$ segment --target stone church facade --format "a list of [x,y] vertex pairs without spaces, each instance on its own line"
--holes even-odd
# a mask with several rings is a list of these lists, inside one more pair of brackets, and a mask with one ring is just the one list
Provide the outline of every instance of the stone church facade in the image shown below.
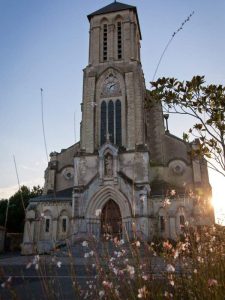
[[[146,240],[150,240],[155,236],[166,238],[177,239],[182,232],[184,225],[188,224],[193,227],[214,224],[213,212],[209,202],[209,197],[211,193],[206,162],[202,159],[191,159],[188,153],[192,147],[198,147],[197,141],[189,144],[165,130],[162,106],[158,103],[147,109],[144,102],[148,99],[140,56],[141,31],[136,7],[117,2],[113,3],[89,15],[90,29],[89,60],[88,66],[84,69],[81,131],[81,140],[67,149],[63,149],[60,153],[54,152],[50,154],[50,161],[45,173],[44,195],[30,200],[26,215],[22,252],[26,255],[37,250],[40,252],[49,251],[54,245],[59,244],[68,239],[72,242],[83,238],[87,239],[93,235],[98,239],[116,236],[126,239],[133,238],[135,234]],[[200,196],[196,197],[190,194],[197,191]]]

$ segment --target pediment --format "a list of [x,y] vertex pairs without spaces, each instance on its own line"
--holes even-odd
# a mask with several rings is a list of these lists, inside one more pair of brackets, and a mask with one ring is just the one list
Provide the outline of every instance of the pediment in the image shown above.
[[103,158],[106,153],[109,153],[114,156],[114,157],[118,155],[118,148],[112,144],[110,143],[105,143],[99,150],[99,157],[102,158]]

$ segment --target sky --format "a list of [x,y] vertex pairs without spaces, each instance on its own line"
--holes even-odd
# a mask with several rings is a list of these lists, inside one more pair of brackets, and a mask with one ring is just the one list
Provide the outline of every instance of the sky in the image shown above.
[[[43,88],[44,114],[44,119],[48,153],[66,148],[79,140],[79,126],[81,118],[80,107],[82,100],[82,92],[83,70],[88,63],[89,22],[86,16],[112,2],[107,0],[0,0],[0,155],[0,199],[11,196],[18,188],[13,156],[15,156],[20,183],[30,186],[39,184],[43,185],[44,171],[47,165],[42,131],[41,114],[41,99],[40,88]],[[120,2],[137,6],[142,34],[141,54],[144,73],[147,87],[149,87],[161,54],[171,36],[191,12],[195,12],[192,18],[176,36],[167,50],[158,70],[157,77],[175,77],[181,80],[189,80],[195,75],[205,75],[207,83],[221,84],[225,85],[225,41],[224,37],[225,23],[225,1],[217,0],[168,0],[129,0]],[[225,179],[210,171],[210,180],[219,210],[224,196],[221,186],[225,184]],[[190,127],[189,119],[169,118],[169,126],[170,132],[181,137],[184,131]]]

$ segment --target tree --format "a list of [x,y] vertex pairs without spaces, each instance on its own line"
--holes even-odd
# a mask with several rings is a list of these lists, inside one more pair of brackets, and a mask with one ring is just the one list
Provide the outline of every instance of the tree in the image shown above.
[[[193,118],[197,121],[189,130],[189,132],[183,134],[183,139],[189,142],[190,136],[191,135],[199,140],[199,146],[197,149],[193,149],[190,154],[191,156],[200,155],[204,156],[207,159],[209,167],[217,171],[225,177],[225,87],[221,85],[205,85],[205,81],[204,76],[195,76],[190,81],[182,82],[174,78],[160,78],[155,82],[151,82],[153,88],[151,89],[149,99],[156,101],[161,101],[165,112],[171,114],[171,113],[187,115]],[[149,102],[145,104],[149,106],[153,104]]]
[[31,190],[27,187],[26,186],[22,186],[20,190],[19,190],[7,200],[4,200],[0,201],[0,226],[4,226],[5,221],[7,204],[9,205],[8,210],[7,226],[7,231],[10,232],[23,232],[24,226],[25,211],[24,208],[26,208],[29,202],[29,198],[30,199],[41,195],[43,190],[38,186],[34,186]]

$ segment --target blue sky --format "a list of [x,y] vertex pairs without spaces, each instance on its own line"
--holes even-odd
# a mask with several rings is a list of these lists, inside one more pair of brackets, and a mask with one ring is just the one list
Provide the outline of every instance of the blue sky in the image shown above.
[[[48,152],[60,150],[74,144],[74,112],[76,112],[76,135],[79,140],[80,106],[82,99],[82,70],[88,63],[88,38],[89,24],[86,15],[112,2],[107,0],[62,0],[0,0],[0,139],[1,143],[0,154],[0,198],[8,195],[13,192],[17,183],[12,154],[16,156],[20,181],[29,185],[43,183],[43,177],[46,161],[42,132],[41,119],[40,88],[44,88],[44,102],[45,124]],[[205,75],[208,83],[225,84],[225,41],[224,37],[225,23],[225,1],[217,0],[176,0],[164,1],[131,0],[124,3],[137,6],[143,38],[141,52],[143,68],[147,87],[152,79],[159,58],[169,38],[191,12],[195,11],[194,16],[176,36],[165,55],[158,71],[158,76],[172,76],[182,80],[188,80],[194,75]],[[179,119],[169,120],[170,131],[179,136],[188,128],[188,120]],[[211,182],[221,182],[225,180],[215,176],[211,176]]]

